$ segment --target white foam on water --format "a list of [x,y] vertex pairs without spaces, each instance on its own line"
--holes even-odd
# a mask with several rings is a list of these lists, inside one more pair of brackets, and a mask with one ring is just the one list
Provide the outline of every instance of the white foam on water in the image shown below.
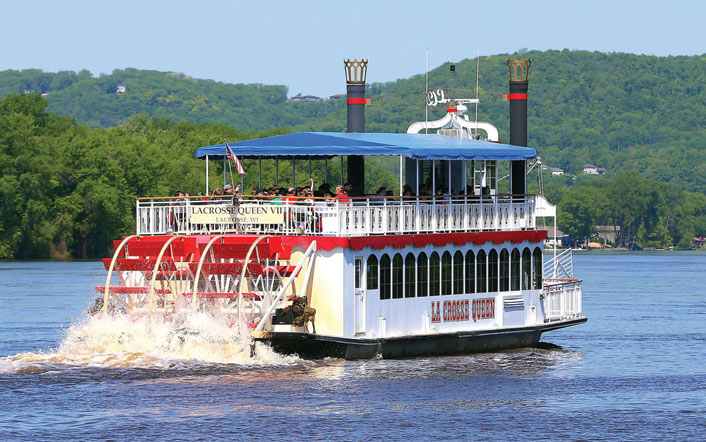
[[72,325],[66,332],[66,336],[55,351],[35,353],[31,352],[0,358],[0,373],[30,373],[64,369],[75,366],[98,367],[159,368],[183,368],[202,366],[206,364],[276,365],[291,365],[303,362],[298,357],[278,354],[262,343],[255,343],[255,355],[251,357],[251,340],[247,333],[240,335],[237,327],[206,314],[194,314],[179,318],[115,316],[99,314]]

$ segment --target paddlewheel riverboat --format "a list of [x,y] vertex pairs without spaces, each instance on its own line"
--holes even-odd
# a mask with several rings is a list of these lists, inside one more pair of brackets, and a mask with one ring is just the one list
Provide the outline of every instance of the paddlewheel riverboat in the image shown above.
[[[231,148],[239,157],[276,161],[318,161],[347,156],[347,178],[361,194],[334,198],[281,198],[241,195],[231,200],[192,198],[137,198],[137,233],[115,242],[114,257],[103,260],[108,273],[105,286],[101,287],[104,314],[155,315],[177,324],[190,314],[205,313],[238,331],[239,335],[270,344],[275,350],[307,357],[384,358],[480,352],[537,345],[543,332],[583,323],[581,281],[574,278],[570,250],[545,261],[543,242],[548,233],[538,225],[538,218],[556,215],[554,208],[541,196],[526,193],[527,170],[538,155],[520,139],[511,145],[497,143],[497,129],[488,123],[469,121],[464,104],[475,100],[447,100],[438,92],[429,97],[448,108],[442,120],[412,124],[406,134],[363,133],[363,118],[366,62],[346,61],[348,88],[348,133],[299,133],[200,148],[195,155],[208,161],[227,157]],[[365,157],[392,156],[399,158],[400,188],[397,196],[364,195]],[[511,61],[511,133],[517,134],[517,112],[526,114],[527,73],[529,61]],[[498,192],[498,167],[507,161],[511,193]],[[405,183],[415,196],[403,196]],[[436,134],[419,134],[423,130],[437,130]]]

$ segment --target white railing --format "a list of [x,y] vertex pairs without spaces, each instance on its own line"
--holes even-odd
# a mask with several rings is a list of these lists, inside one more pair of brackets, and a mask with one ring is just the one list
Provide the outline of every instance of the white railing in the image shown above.
[[574,279],[573,258],[573,249],[570,248],[563,251],[551,259],[544,262],[543,267],[543,277],[546,279],[556,279],[560,278],[569,279]]
[[543,298],[545,317],[545,322],[549,322],[574,319],[580,317],[582,313],[582,292],[581,281],[573,279],[571,280],[553,280],[545,281],[545,286],[542,294]]
[[314,199],[301,199],[294,201],[244,197],[234,204],[231,200],[184,198],[141,198],[137,200],[137,235],[165,234],[170,232],[184,234],[229,233],[296,234],[336,236],[352,236],[429,233],[517,230],[535,229],[535,196],[461,197],[426,198],[353,198],[349,201]]
[[581,281],[574,278],[573,259],[573,251],[570,247],[543,263],[543,290],[542,295],[544,304],[545,318],[547,322],[573,319],[581,316],[582,310],[582,292]]

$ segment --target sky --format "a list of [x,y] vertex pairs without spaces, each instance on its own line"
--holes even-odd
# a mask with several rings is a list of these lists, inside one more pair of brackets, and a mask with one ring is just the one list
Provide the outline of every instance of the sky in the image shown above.
[[299,93],[325,96],[345,92],[344,58],[368,58],[368,82],[386,82],[425,72],[425,50],[429,51],[429,68],[477,56],[510,53],[520,49],[567,49],[659,55],[706,55],[706,0],[571,0],[495,1],[459,0],[453,1],[379,0],[315,1],[245,0],[152,1],[50,0],[0,0],[0,70],[35,68],[50,72],[87,69],[94,75],[130,68],[181,72],[192,77],[232,83],[254,83],[287,85],[290,97]]

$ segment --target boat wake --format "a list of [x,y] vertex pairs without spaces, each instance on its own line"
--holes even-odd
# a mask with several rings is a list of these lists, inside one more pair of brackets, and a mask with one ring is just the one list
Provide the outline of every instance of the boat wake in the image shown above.
[[220,324],[211,315],[195,314],[178,321],[168,321],[163,319],[133,318],[121,315],[109,316],[98,315],[74,324],[66,331],[66,335],[57,348],[47,352],[28,352],[0,358],[0,373],[43,373],[82,367],[165,369],[176,369],[213,366],[219,364],[234,364],[250,366],[275,365],[294,365],[302,362],[298,357],[278,354],[265,344],[255,343],[255,352],[251,358],[252,342],[249,337],[243,338],[232,324]]

